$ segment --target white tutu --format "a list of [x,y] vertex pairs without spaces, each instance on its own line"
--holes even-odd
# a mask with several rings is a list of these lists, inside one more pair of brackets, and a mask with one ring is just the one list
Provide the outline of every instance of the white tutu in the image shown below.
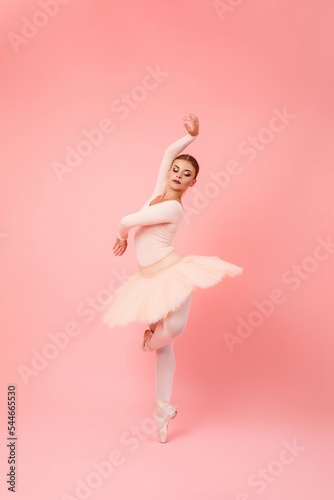
[[216,256],[187,255],[183,257],[174,251],[150,266],[144,267],[139,266],[139,270],[125,282],[103,303],[104,314],[101,320],[110,327],[127,325],[131,322],[141,322],[149,324],[155,323],[164,317],[171,311],[178,309],[191,293],[197,288],[207,288],[215,285],[225,277],[234,277],[243,273],[243,268],[223,260]]

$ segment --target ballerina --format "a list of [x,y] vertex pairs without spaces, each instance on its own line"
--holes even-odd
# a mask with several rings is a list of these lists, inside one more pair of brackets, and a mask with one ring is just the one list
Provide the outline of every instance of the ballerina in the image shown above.
[[104,311],[102,321],[110,327],[127,325],[131,322],[140,322],[148,324],[149,328],[145,330],[141,349],[146,352],[156,351],[156,417],[158,440],[162,443],[167,442],[168,422],[177,415],[177,410],[171,403],[171,398],[175,367],[174,342],[185,329],[194,291],[198,288],[205,288],[218,284],[223,278],[238,276],[244,272],[241,267],[223,260],[216,256],[187,255],[182,257],[174,248],[172,242],[183,216],[182,197],[186,190],[195,185],[199,169],[198,161],[190,154],[179,154],[199,135],[199,121],[197,116],[190,114],[183,118],[187,135],[172,143],[166,150],[159,168],[155,187],[151,195],[139,211],[125,216],[120,221],[116,240],[113,249],[114,256],[121,256],[126,251],[129,229],[136,227],[134,238],[138,267],[138,271],[133,275],[114,292],[103,305]]

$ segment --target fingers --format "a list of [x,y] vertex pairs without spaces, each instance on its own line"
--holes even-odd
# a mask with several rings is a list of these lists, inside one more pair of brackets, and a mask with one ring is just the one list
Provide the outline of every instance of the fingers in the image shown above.
[[[191,114],[189,114],[183,118],[184,122],[184,125],[187,131],[190,135],[194,136],[198,135],[199,129],[199,121],[197,115]],[[188,121],[192,123],[188,124],[187,125],[186,121]]]
[[127,243],[121,245],[117,239],[116,241],[113,248],[113,252],[115,256],[119,256],[123,254],[126,249],[127,245]]
[[121,255],[123,248],[117,244],[116,243],[113,249],[113,251],[116,256]]
[[198,122],[199,121],[197,115],[191,114],[190,114],[186,116],[185,115],[184,120],[193,120]]
[[121,248],[117,249],[115,252],[114,250],[114,255],[117,256],[119,256],[123,254],[125,250],[125,248]]

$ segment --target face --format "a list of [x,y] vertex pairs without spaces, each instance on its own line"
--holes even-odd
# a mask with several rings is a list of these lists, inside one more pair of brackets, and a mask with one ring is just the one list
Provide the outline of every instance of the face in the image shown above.
[[168,172],[168,185],[173,189],[180,192],[184,192],[187,188],[192,186],[196,183],[195,174],[196,176],[196,171],[192,164],[186,160],[178,159],[174,160]]

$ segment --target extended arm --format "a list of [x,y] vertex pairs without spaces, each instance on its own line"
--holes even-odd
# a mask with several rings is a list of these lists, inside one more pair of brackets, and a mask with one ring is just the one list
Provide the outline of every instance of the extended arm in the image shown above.
[[182,210],[182,208],[179,202],[175,200],[169,200],[164,202],[153,205],[148,209],[131,214],[125,216],[121,219],[117,236],[121,240],[127,240],[129,229],[136,226],[142,226],[170,222],[176,222]]

